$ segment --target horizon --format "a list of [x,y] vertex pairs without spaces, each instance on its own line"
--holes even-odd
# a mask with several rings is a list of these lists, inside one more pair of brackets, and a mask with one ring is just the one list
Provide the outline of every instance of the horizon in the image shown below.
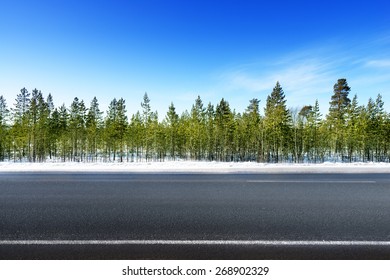
[[204,104],[216,104],[223,98],[239,113],[244,112],[251,99],[259,98],[261,112],[275,84],[279,81],[285,93],[288,108],[312,105],[318,98],[322,115],[327,114],[334,85],[339,78],[346,78],[351,89],[350,99],[356,94],[360,105],[366,105],[369,98],[375,99],[378,94],[382,95],[386,111],[390,111],[389,89],[390,85],[390,48],[389,18],[390,4],[384,1],[371,1],[368,5],[351,1],[318,3],[303,0],[298,2],[259,3],[255,1],[241,1],[215,2],[199,1],[187,3],[151,0],[126,2],[122,1],[67,1],[31,3],[27,1],[7,1],[2,4],[2,16],[0,20],[0,35],[3,42],[0,47],[0,93],[6,100],[9,108],[13,107],[16,96],[24,86],[30,92],[35,88],[42,91],[45,97],[51,92],[56,108],[64,103],[68,108],[75,97],[84,100],[87,108],[95,95],[98,99],[101,110],[105,113],[112,99],[125,98],[129,117],[141,109],[140,105],[144,92],[148,93],[153,111],[158,111],[160,119],[164,117],[172,101],[179,114],[190,109],[199,94]]

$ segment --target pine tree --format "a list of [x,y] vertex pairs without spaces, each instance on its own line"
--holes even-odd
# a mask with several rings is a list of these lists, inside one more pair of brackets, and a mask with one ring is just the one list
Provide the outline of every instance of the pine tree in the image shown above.
[[385,153],[384,148],[386,144],[384,143],[384,139],[386,139],[385,131],[386,131],[385,127],[386,114],[383,109],[384,104],[382,100],[382,96],[379,94],[375,101],[371,98],[369,100],[366,109],[368,115],[367,126],[368,131],[367,144],[367,148],[366,153],[368,160],[374,161],[378,161],[383,160],[384,154]]
[[357,130],[358,120],[360,114],[359,109],[357,98],[357,95],[355,95],[352,100],[352,102],[348,105],[346,115],[346,126],[347,128],[346,133],[346,137],[347,155],[349,162],[353,162],[353,157],[356,156],[357,152],[360,135],[357,134]]
[[55,122],[58,122],[59,118],[59,114],[57,109],[55,108],[53,100],[53,96],[50,92],[46,100],[46,101],[48,112],[48,124],[47,131],[48,135],[47,136],[47,148],[50,160],[51,158],[52,160],[53,154],[55,158],[57,155],[57,136],[55,131],[54,133],[54,127],[56,126]]
[[313,132],[314,152],[315,162],[315,164],[320,157],[323,162],[323,155],[320,155],[320,151],[321,147],[320,142],[320,135],[319,130],[321,126],[322,122],[322,115],[320,111],[318,99],[316,99],[315,102],[312,112],[309,119],[309,123],[312,124]]
[[251,161],[255,159],[251,158],[250,147],[251,146],[249,142],[251,141],[247,136],[248,119],[245,119],[245,112],[244,115],[239,114],[235,114],[235,121],[236,125],[235,129],[234,138],[235,151],[234,160],[239,161]]
[[143,110],[142,112],[143,122],[145,124],[147,124],[150,120],[151,111],[150,100],[146,91],[143,97],[143,102],[141,102],[141,106]]
[[386,113],[385,115],[384,122],[384,126],[383,124],[384,129],[383,133],[385,135],[383,139],[384,145],[384,157],[382,160],[382,161],[389,162],[390,160],[390,114]]
[[177,150],[178,150],[177,146],[178,142],[177,136],[178,132],[178,127],[179,117],[176,111],[174,104],[171,102],[165,119],[167,124],[168,143],[169,145],[169,154],[171,158],[175,160],[177,155]]
[[30,138],[28,110],[30,106],[30,93],[24,87],[17,96],[16,101],[15,107],[13,110],[13,118],[14,120],[12,128],[13,146],[14,154],[14,158],[17,157],[21,161],[27,157],[29,150],[29,142]]
[[44,99],[42,94],[40,90],[39,92],[38,105],[38,128],[37,133],[38,133],[37,137],[38,141],[37,146],[37,158],[39,162],[45,161],[48,153],[49,143],[48,139],[49,129],[50,111],[49,107],[47,103]]
[[98,98],[94,97],[90,105],[86,119],[87,144],[88,148],[88,158],[92,159],[92,161],[97,161],[98,153],[98,149],[101,148],[102,130],[103,121],[102,118],[102,113],[99,108],[99,104],[97,99]]
[[300,111],[298,107],[288,109],[289,110],[291,122],[292,136],[293,141],[291,141],[290,149],[292,154],[293,160],[296,163],[301,162],[303,161],[302,156],[303,158],[304,140],[304,119],[302,113],[303,110],[304,112],[304,108],[309,106],[304,106]]
[[210,102],[207,107],[205,115],[206,119],[206,132],[207,138],[206,143],[207,159],[211,161],[215,160],[216,156],[216,140],[215,133],[216,129],[215,116],[215,112],[214,107]]
[[189,113],[186,109],[181,115],[179,120],[178,133],[178,149],[179,157],[183,159],[188,159],[190,148],[190,140],[189,142],[190,136],[188,135],[189,131],[188,128],[190,125],[190,115]]
[[128,121],[126,113],[126,108],[125,101],[123,98],[119,99],[116,105],[117,105],[117,117],[115,123],[115,128],[117,132],[117,138],[119,145],[120,158],[120,162],[123,162],[123,158],[125,149],[125,138],[127,133],[128,125]]
[[41,98],[41,93],[35,88],[32,92],[32,96],[29,109],[29,129],[30,131],[29,136],[30,134],[29,143],[29,161],[31,161],[35,162],[36,161],[36,157],[37,135],[37,126],[39,110],[38,107],[38,99]]
[[334,93],[331,98],[329,111],[329,115],[327,117],[331,124],[331,131],[334,144],[334,151],[336,156],[341,153],[342,156],[344,151],[344,146],[345,119],[348,107],[351,101],[348,97],[350,90],[351,90],[347,83],[346,79],[339,79],[334,86]]
[[52,159],[57,157],[58,155],[58,144],[61,131],[59,127],[60,121],[60,116],[59,112],[57,108],[55,108],[51,114],[49,121],[49,132],[48,136],[49,146],[49,158]]
[[45,160],[46,156],[46,152],[48,148],[48,141],[49,119],[50,113],[48,105],[44,100],[42,92],[35,89],[32,92],[32,96],[29,109],[28,111],[30,136],[29,141],[30,152],[29,157],[30,161],[36,162],[37,160],[41,162]]
[[243,149],[243,157],[247,160],[255,161],[260,162],[262,159],[263,154],[262,152],[261,133],[260,126],[261,118],[259,110],[259,106],[260,100],[256,99],[251,99],[249,104],[242,118],[245,129],[242,133],[243,138],[241,142],[240,146],[244,146]]
[[128,138],[128,144],[131,148],[132,161],[134,161],[134,156],[135,156],[137,163],[140,159],[141,161],[141,156],[142,146],[143,142],[144,128],[141,115],[139,111],[137,111],[137,113],[132,116],[129,127]]
[[59,109],[59,118],[58,125],[55,125],[54,129],[58,132],[58,137],[60,144],[61,153],[62,161],[65,162],[67,157],[72,160],[73,160],[71,151],[72,151],[71,147],[72,147],[70,139],[70,126],[69,121],[70,115],[69,117],[68,111],[64,103]]
[[156,110],[155,112],[151,112],[150,117],[150,122],[148,126],[148,134],[149,134],[147,138],[149,142],[147,145],[149,149],[148,159],[157,160],[162,153],[163,148],[158,145],[162,145],[164,141],[162,138],[160,142],[159,141],[159,132],[158,113]]
[[105,134],[106,148],[109,161],[111,161],[111,155],[113,155],[113,161],[117,160],[116,159],[117,145],[117,135],[118,133],[116,129],[117,116],[118,116],[117,110],[118,108],[117,104],[117,100],[115,97],[110,103],[107,113],[106,119],[105,122]]
[[54,106],[53,97],[51,93],[49,93],[49,95],[47,97],[46,102],[49,112],[51,113],[53,112],[55,108]]
[[17,95],[15,107],[14,112],[14,117],[15,121],[19,121],[27,115],[27,112],[30,106],[30,94],[26,88],[24,88],[20,90],[21,93]]
[[150,100],[147,93],[145,93],[143,98],[143,102],[141,102],[142,112],[143,136],[142,152],[144,156],[146,161],[150,160],[153,156],[153,152],[154,152],[156,148],[157,134],[157,126],[156,122],[158,122],[158,113],[151,110]]
[[331,99],[329,111],[329,116],[333,117],[336,119],[340,121],[344,121],[346,111],[351,101],[348,97],[350,90],[351,90],[347,83],[346,79],[339,79],[335,85],[334,86],[334,93]]
[[156,121],[156,151],[157,155],[156,156],[159,161],[164,161],[168,153],[168,130],[166,121],[164,119],[162,122],[158,122],[158,118]]
[[216,108],[216,113],[215,117],[216,123],[216,133],[217,159],[220,161],[230,161],[234,160],[233,153],[234,136],[235,124],[234,119],[234,115],[231,110],[229,103],[222,98],[222,99]]
[[305,156],[304,155],[305,160],[309,161],[310,162],[313,158],[313,147],[314,145],[312,135],[312,127],[310,123],[309,122],[310,118],[313,113],[313,106],[309,105],[304,105],[301,109],[299,113],[299,125],[302,129],[302,151],[301,151]]
[[286,107],[286,102],[284,92],[278,81],[275,87],[272,92],[267,98],[265,110],[264,125],[265,125],[266,141],[268,149],[267,160],[269,162],[279,162],[280,158],[280,153],[286,155],[287,151],[287,146],[289,142],[290,138],[290,128],[289,124],[290,120],[289,113]]
[[384,109],[384,103],[382,99],[382,95],[378,93],[376,100],[375,99],[376,110],[377,116],[376,117],[378,134],[377,135],[376,147],[377,161],[384,161],[385,159],[385,155],[386,151],[385,149],[386,143],[385,138],[386,140],[386,131],[385,127],[387,115]]
[[206,141],[206,138],[203,132],[205,128],[205,110],[203,107],[203,103],[199,95],[194,102],[196,103],[192,106],[191,113],[190,124],[188,128],[189,129],[190,143],[190,150],[191,158],[199,160],[203,157],[204,153],[204,149]]
[[6,126],[5,125],[7,124],[9,116],[9,112],[5,98],[4,98],[2,94],[0,97],[0,125]]
[[143,129],[143,134],[142,141],[143,139],[142,149],[142,153],[143,153],[146,160],[147,162],[150,156],[151,152],[151,151],[153,139],[151,139],[151,137],[153,133],[151,130],[151,125],[152,119],[151,121],[152,114],[151,109],[150,100],[146,91],[143,97],[143,102],[141,102],[142,112],[142,124],[144,128]]
[[0,98],[0,161],[4,161],[6,157],[6,153],[8,140],[8,135],[9,133],[8,128],[9,114],[9,110],[8,110],[5,98],[1,95]]
[[304,152],[306,153],[308,161],[312,161],[315,163],[321,158],[322,161],[323,156],[320,155],[320,137],[319,132],[322,120],[322,114],[320,113],[319,104],[318,100],[316,100],[314,106],[305,106],[301,109],[300,114],[303,118],[304,124],[304,134],[303,138],[304,146]]
[[141,103],[142,110],[133,115],[128,125],[125,102],[123,98],[111,102],[104,123],[96,97],[92,101],[88,111],[84,103],[76,97],[68,110],[64,105],[55,109],[51,93],[45,100],[41,91],[34,89],[30,94],[24,87],[17,96],[14,108],[10,112],[3,96],[0,96],[0,161],[11,159],[23,161],[43,161],[48,157],[74,161],[97,160],[106,156],[111,160],[135,160],[163,160],[168,157],[175,159],[185,159],[231,161],[261,161],[278,162],[284,160],[300,162],[305,160],[313,162],[324,161],[326,157],[352,161],[359,160],[368,161],[390,161],[390,115],[385,111],[382,96],[378,95],[376,99],[370,98],[366,106],[359,106],[356,95],[351,101],[348,97],[350,89],[345,79],[339,79],[334,87],[328,115],[323,121],[317,99],[313,106],[304,106],[299,112],[298,108],[287,110],[284,92],[278,82],[267,99],[264,116],[259,115],[259,99],[251,99],[244,113],[236,113],[224,98],[214,107],[210,102],[206,109],[200,97],[196,99],[190,111],[185,110],[179,117],[172,102],[163,121],[159,122],[158,113],[151,110],[149,97],[146,92]]
[[83,100],[79,101],[80,100],[76,97],[73,101],[71,105],[70,111],[69,126],[69,130],[71,138],[72,148],[72,161],[82,161],[85,153],[86,141],[85,125],[87,109],[86,110],[85,104]]
[[113,155],[113,161],[117,160],[115,159],[119,149],[119,159],[122,163],[125,149],[126,138],[128,126],[128,122],[126,114],[126,109],[125,102],[123,98],[117,100],[114,98],[111,102],[108,110],[105,124],[106,128],[106,141],[108,150],[109,158],[111,158],[111,151]]

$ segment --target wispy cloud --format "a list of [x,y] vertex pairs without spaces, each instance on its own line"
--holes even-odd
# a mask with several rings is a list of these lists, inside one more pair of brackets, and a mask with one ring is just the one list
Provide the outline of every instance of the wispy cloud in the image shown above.
[[[255,97],[264,101],[275,85],[276,81],[280,82],[286,95],[288,106],[293,107],[298,107],[313,103],[318,98],[322,112],[326,113],[329,107],[329,103],[333,90],[333,86],[338,78],[346,78],[352,89],[351,95],[357,94],[359,99],[364,103],[370,97],[375,97],[377,93],[382,93],[385,99],[390,93],[390,59],[388,59],[390,42],[389,37],[383,37],[379,39],[367,40],[354,45],[340,45],[335,39],[334,43],[324,44],[324,47],[313,47],[289,53],[279,57],[270,57],[261,61],[237,65],[222,72],[219,76],[221,90],[226,96],[230,96],[238,102],[243,98],[245,102],[251,98]],[[390,100],[384,100],[388,108],[390,104]]]
[[248,95],[257,96],[264,100],[278,81],[280,82],[286,94],[289,106],[301,106],[314,103],[315,99],[321,99],[324,93],[331,93],[332,87],[337,76],[334,63],[331,59],[302,57],[298,57],[293,60],[284,60],[284,62],[278,61],[274,63],[258,63],[257,65],[243,66],[238,66],[237,69],[231,69],[225,72],[221,75],[226,91],[235,92],[246,92]]
[[383,68],[390,68],[390,59],[380,59],[376,60],[370,60],[366,62],[366,66],[370,67]]

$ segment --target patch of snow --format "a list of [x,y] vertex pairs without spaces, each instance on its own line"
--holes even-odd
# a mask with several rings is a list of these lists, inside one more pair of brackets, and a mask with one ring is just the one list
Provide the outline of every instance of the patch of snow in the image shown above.
[[390,173],[390,163],[341,163],[327,162],[320,164],[273,164],[249,162],[209,162],[187,161],[167,161],[163,162],[138,162],[126,163],[104,163],[100,162],[92,163],[60,162],[30,163],[22,163],[0,162],[0,172],[96,172],[143,172],[158,173],[162,172],[167,173]]

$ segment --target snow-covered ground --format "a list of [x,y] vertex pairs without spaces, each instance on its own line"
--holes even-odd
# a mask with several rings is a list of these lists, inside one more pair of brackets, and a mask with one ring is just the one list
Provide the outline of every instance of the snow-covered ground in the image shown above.
[[333,163],[311,164],[269,164],[249,162],[234,163],[222,162],[206,162],[184,161],[169,161],[165,162],[144,162],[122,163],[76,163],[72,162],[60,163],[20,163],[0,162],[0,172],[33,172],[31,171],[44,172],[48,171],[55,172],[151,172],[182,173],[186,172],[193,173],[390,173],[390,163]]

